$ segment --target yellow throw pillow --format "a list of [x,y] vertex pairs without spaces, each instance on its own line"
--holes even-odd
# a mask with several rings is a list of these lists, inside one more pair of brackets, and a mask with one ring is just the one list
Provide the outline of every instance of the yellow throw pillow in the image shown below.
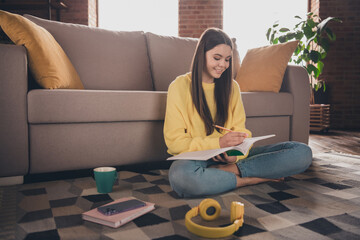
[[48,89],[66,88],[75,89],[84,89],[83,85],[78,74],[67,56],[61,47],[48,31],[25,18],[17,14],[14,14],[0,10],[0,26],[9,38],[17,45],[24,45],[27,50],[28,54],[29,67],[39,85]]
[[282,84],[283,77],[289,61],[298,44],[298,41],[292,41],[290,42],[267,46],[248,50],[243,60],[235,80],[239,83],[242,92],[268,91],[269,92],[279,92]]

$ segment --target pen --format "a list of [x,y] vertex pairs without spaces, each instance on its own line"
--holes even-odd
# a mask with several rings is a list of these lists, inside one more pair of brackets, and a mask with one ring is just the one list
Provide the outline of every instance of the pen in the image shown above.
[[233,132],[231,129],[225,128],[217,125],[213,125],[214,127],[224,130],[231,132]]

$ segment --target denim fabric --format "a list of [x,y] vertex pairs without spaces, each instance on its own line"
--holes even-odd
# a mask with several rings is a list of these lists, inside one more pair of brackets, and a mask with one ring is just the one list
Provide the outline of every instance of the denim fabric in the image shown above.
[[[309,146],[305,144],[297,142],[284,142],[280,143],[251,148],[248,157],[236,163],[238,167],[242,177],[255,177],[275,179],[289,176],[303,172],[309,167],[312,161],[312,152]],[[210,160],[206,161],[186,160],[178,160],[173,162],[169,170],[169,179],[172,189],[181,197],[198,197],[217,194],[232,190],[236,188],[236,175],[216,168],[209,168],[210,165],[217,164],[222,164]]]

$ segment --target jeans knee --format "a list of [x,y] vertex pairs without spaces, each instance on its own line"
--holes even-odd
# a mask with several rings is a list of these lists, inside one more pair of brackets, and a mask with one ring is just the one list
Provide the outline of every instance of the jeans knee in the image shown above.
[[312,161],[312,152],[311,148],[307,145],[303,143],[298,143],[297,141],[296,146],[297,153],[299,156],[299,164],[301,165],[300,168],[303,168],[303,172],[304,171],[311,165]]
[[196,173],[196,169],[193,168],[197,166],[188,167],[190,166],[184,162],[186,161],[175,161],[171,166],[169,172],[169,181],[172,188],[180,197],[193,197],[200,196],[202,193],[201,181]]

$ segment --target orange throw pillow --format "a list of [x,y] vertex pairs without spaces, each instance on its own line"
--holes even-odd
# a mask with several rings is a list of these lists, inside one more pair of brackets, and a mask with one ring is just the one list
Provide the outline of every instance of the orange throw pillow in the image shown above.
[[0,10],[0,26],[9,38],[17,45],[24,45],[28,53],[28,57],[29,67],[37,83],[44,88],[51,89],[63,88],[76,89],[85,89],[78,74],[67,56],[61,47],[54,38],[48,31],[25,18],[17,14],[14,14]]
[[292,41],[290,42],[256,48],[248,50],[243,60],[235,80],[239,83],[242,92],[257,92],[255,91],[279,92],[282,84],[284,74],[290,59],[298,44],[298,41]]

